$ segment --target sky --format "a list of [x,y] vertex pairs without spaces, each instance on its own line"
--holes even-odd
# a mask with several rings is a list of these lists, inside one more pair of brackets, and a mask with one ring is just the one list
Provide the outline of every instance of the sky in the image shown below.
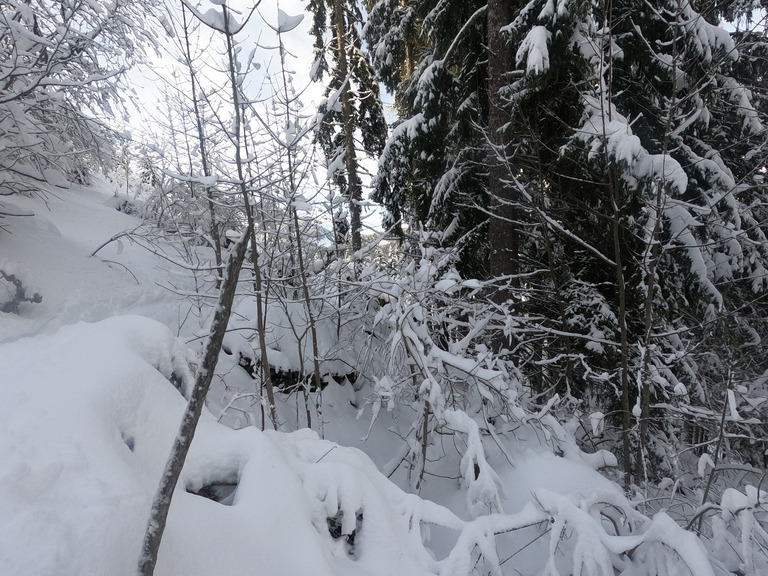
[[[310,80],[309,73],[313,57],[313,38],[310,33],[311,15],[304,10],[301,2],[294,0],[280,2],[262,0],[237,38],[238,42],[243,45],[243,54],[248,54],[255,47],[254,61],[255,67],[249,73],[248,85],[254,98],[267,96],[266,89],[262,87],[265,76],[279,72],[278,36],[273,28],[278,24],[278,7],[290,15],[304,15],[303,21],[293,30],[282,35],[287,52],[287,62],[294,72],[294,87],[308,90],[306,105],[315,105],[322,97],[322,86]],[[178,57],[179,50],[176,44],[181,40],[162,35],[161,40],[163,44],[160,50],[148,54],[146,63],[138,66],[129,72],[130,81],[137,94],[137,102],[149,112],[157,107],[158,95],[162,94],[162,83],[169,77],[174,62]],[[221,52],[221,43],[210,42],[211,35],[204,33],[196,36],[198,46],[193,50],[202,50],[209,64],[224,64],[224,56]],[[240,0],[228,3],[228,7],[241,21],[250,10],[253,3]],[[180,24],[180,2],[169,2],[170,17]],[[217,7],[209,0],[204,0],[197,5],[201,14]]]

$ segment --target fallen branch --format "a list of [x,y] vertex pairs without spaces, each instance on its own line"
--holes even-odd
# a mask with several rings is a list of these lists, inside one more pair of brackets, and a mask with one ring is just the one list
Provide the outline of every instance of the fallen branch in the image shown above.
[[0,303],[0,312],[19,314],[19,305],[24,302],[37,303],[42,302],[42,296],[36,292],[30,297],[26,295],[26,290],[23,285],[22,281],[13,274],[8,274],[0,269],[0,277],[14,287],[14,292],[11,299],[6,302]]

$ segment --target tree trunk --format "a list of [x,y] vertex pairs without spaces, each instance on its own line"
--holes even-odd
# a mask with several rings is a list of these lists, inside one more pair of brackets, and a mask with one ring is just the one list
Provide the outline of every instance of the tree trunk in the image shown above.
[[620,332],[620,352],[621,356],[620,377],[622,424],[622,464],[625,472],[624,485],[627,490],[631,483],[632,463],[630,442],[631,422],[631,416],[629,394],[629,352],[626,299],[627,292],[623,267],[621,228],[621,215],[619,193],[612,168],[608,168],[608,176],[613,212],[612,224],[613,232],[614,255],[616,266],[616,279],[619,309],[618,320]]
[[[209,178],[212,174],[207,151],[202,115],[199,107],[197,93],[197,81],[193,66],[186,12],[186,7],[182,3],[182,9],[186,63],[190,74],[191,90],[191,95],[196,123],[201,162],[204,176]],[[221,268],[222,262],[222,250],[220,234],[216,214],[213,191],[210,186],[206,186],[205,190],[210,218],[210,231],[214,246],[216,267]],[[217,275],[216,286],[220,288],[220,280]],[[190,176],[192,176],[191,169],[190,165]]]
[[228,322],[237,285],[239,273],[244,259],[250,234],[250,230],[239,240],[230,256],[223,285],[219,297],[219,301],[210,330],[201,365],[197,373],[195,383],[177,436],[153,502],[138,565],[138,571],[141,576],[149,576],[153,575],[164,530],[174,491],[195,433],[209,387],[212,380]]
[[[489,101],[488,124],[488,158],[489,172],[488,189],[490,197],[491,218],[489,224],[490,260],[490,272],[492,277],[515,276],[519,271],[519,237],[515,226],[516,214],[515,204],[516,198],[513,187],[504,181],[510,179],[505,164],[500,157],[504,152],[504,139],[500,132],[508,118],[504,110],[499,93],[505,84],[505,79],[511,63],[510,53],[500,29],[510,22],[510,4],[508,0],[489,0],[487,6],[488,68],[488,97]],[[508,291],[502,291],[498,296],[499,302],[508,298]]]
[[344,161],[347,174],[347,188],[346,192],[350,215],[351,248],[353,253],[359,251],[362,246],[361,234],[362,226],[361,211],[362,191],[358,175],[354,134],[355,128],[354,115],[347,57],[347,35],[344,0],[334,0],[334,23],[338,63],[338,76],[342,83],[340,95],[344,144]]
[[232,91],[232,95],[234,118],[234,141],[235,163],[237,171],[238,184],[244,205],[244,209],[251,237],[253,271],[254,275],[254,289],[256,293],[258,333],[262,376],[267,392],[270,416],[274,429],[278,430],[278,425],[273,387],[268,359],[266,340],[266,312],[265,308],[266,294],[263,286],[255,228],[253,213],[248,188],[245,179],[244,164],[241,151],[242,119],[241,93],[237,78],[237,66],[235,60],[234,35],[229,29],[229,12],[225,4],[223,9],[228,62],[228,69]]

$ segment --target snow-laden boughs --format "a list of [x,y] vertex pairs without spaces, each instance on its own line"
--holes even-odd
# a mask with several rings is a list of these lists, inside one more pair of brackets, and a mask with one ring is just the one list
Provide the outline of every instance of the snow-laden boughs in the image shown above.
[[571,454],[574,458],[600,462],[599,466],[615,464],[612,455],[588,456],[581,453],[570,436],[551,415],[560,401],[557,396],[542,406],[532,405],[515,366],[492,352],[488,344],[503,327],[495,306],[478,297],[484,283],[462,278],[455,269],[455,250],[438,247],[438,235],[425,234],[420,243],[412,246],[414,254],[404,269],[391,274],[371,266],[361,277],[380,303],[374,319],[364,332],[371,334],[360,355],[374,359],[364,373],[371,386],[372,427],[384,407],[398,422],[406,444],[385,469],[389,475],[405,463],[408,477],[415,488],[422,489],[431,475],[429,463],[453,454],[439,438],[451,435],[461,457],[458,470],[465,493],[467,511],[471,516],[503,511],[504,484],[485,453],[491,445],[508,464],[515,461],[504,445],[520,426],[529,434],[541,434],[555,450]]
[[549,54],[548,45],[551,40],[551,32],[543,26],[534,26],[528,33],[518,49],[516,56],[516,62],[518,66],[525,61],[526,74],[534,74],[544,72],[549,68]]
[[32,190],[66,188],[71,181],[87,182],[91,168],[111,164],[112,144],[116,135],[99,117],[116,114],[122,104],[116,86],[120,76],[140,57],[143,44],[156,43],[156,32],[145,24],[155,2],[136,2],[125,0],[106,3],[69,1],[13,0],[0,6],[0,162],[0,195]]
[[427,464],[426,459],[436,431],[460,435],[460,443],[465,445],[461,467],[468,498],[468,508],[474,514],[500,508],[498,480],[486,460],[480,440],[480,429],[486,427],[488,418],[520,419],[524,414],[517,401],[519,386],[503,365],[498,364],[479,341],[492,312],[484,309],[476,315],[464,307],[460,293],[475,291],[476,283],[462,281],[454,269],[452,252],[442,250],[428,242],[418,245],[419,256],[411,261],[404,273],[390,278],[376,274],[374,286],[386,294],[386,302],[376,316],[372,328],[378,336],[370,345],[376,345],[379,364],[385,373],[377,380],[374,419],[382,402],[390,410],[400,411],[408,405],[417,417],[410,426],[408,459],[413,467],[412,481],[418,486],[422,483]]
[[424,225],[430,229],[448,233],[447,238],[459,248],[463,256],[458,267],[472,275],[484,275],[487,265],[483,207],[487,206],[486,176],[483,136],[478,130],[488,109],[484,40],[484,2],[426,1],[393,2],[382,0],[371,3],[370,18],[364,30],[375,70],[386,87],[394,93],[399,119],[392,128],[375,177],[373,198],[384,206],[389,213],[387,223],[402,225],[405,230]]
[[[768,253],[764,221],[765,96],[763,87],[765,42],[754,30],[732,32],[717,23],[723,15],[735,21],[752,9],[745,3],[719,7],[686,0],[620,1],[608,5],[580,0],[563,1],[533,0],[504,8],[494,3],[394,2],[373,2],[365,31],[376,70],[395,96],[400,114],[379,162],[375,196],[397,220],[443,232],[442,240],[459,248],[458,270],[482,277],[488,268],[501,277],[498,336],[485,344],[514,358],[521,380],[541,403],[558,394],[563,415],[580,404],[607,414],[606,438],[623,443],[623,466],[639,481],[676,469],[675,457],[701,424],[715,434],[717,417],[698,423],[689,421],[697,409],[714,415],[725,398],[719,389],[727,364],[746,359],[738,383],[753,382],[767,366],[745,342],[761,342],[768,335],[763,307]],[[724,347],[716,323],[722,315],[738,317]],[[663,418],[668,405],[685,410],[683,419]],[[502,79],[499,89],[484,74]],[[487,237],[491,250],[476,249]],[[507,43],[493,43],[499,31]],[[483,284],[489,294],[499,285]],[[740,351],[729,361],[727,350]]]
[[[376,157],[381,152],[387,129],[379,93],[379,86],[371,66],[368,53],[363,50],[359,27],[363,19],[361,7],[357,0],[312,0],[308,7],[314,14],[312,31],[315,37],[315,61],[312,67],[313,80],[322,81],[325,74],[331,76],[325,91],[326,100],[318,108],[321,119],[318,125],[317,135],[328,164],[328,179],[337,187],[347,202],[350,218],[349,227],[352,252],[361,250],[363,188],[362,169],[358,156]],[[362,146],[357,145],[359,132]]]
[[[609,10],[592,3],[529,1],[504,29],[516,54],[517,73],[500,93],[510,113],[508,171],[558,221],[558,228],[548,223],[540,233],[545,241],[532,239],[526,249],[535,297],[526,299],[546,318],[561,317],[571,331],[592,334],[588,354],[575,361],[580,339],[562,333],[548,342],[546,357],[569,358],[565,370],[576,379],[569,388],[577,399],[588,398],[595,383],[615,388],[607,397],[614,414],[621,415],[628,468],[628,433],[634,434],[642,457],[633,464],[635,478],[651,476],[680,438],[677,421],[663,419],[651,409],[654,400],[677,405],[725,401],[717,387],[728,360],[722,356],[728,349],[712,337],[719,314],[739,316],[736,342],[764,336],[765,314],[747,302],[764,295],[768,244],[758,205],[765,106],[750,85],[757,58],[741,63],[739,37],[716,24],[720,13],[697,2],[669,0],[642,3],[614,1]],[[581,311],[588,300],[567,301],[574,288],[599,295],[605,305],[591,313]],[[544,261],[551,270],[548,281],[537,282],[536,265]],[[751,35],[746,54],[760,54],[760,40]],[[764,368],[762,362],[754,361],[751,370]]]
[[363,31],[363,35],[369,43],[369,53],[380,80],[392,91],[401,84],[407,77],[417,55],[412,53],[412,47],[419,34],[419,26],[418,1],[403,2],[399,0],[383,0],[376,2],[368,2],[370,10]]
[[765,529],[765,504],[768,500],[768,494],[759,487],[748,485],[743,492],[730,487],[724,491],[719,506],[719,513],[712,518],[712,543],[719,555],[723,558],[726,565],[736,566],[747,576],[762,574],[768,569],[768,560],[762,552],[768,544],[768,534]]

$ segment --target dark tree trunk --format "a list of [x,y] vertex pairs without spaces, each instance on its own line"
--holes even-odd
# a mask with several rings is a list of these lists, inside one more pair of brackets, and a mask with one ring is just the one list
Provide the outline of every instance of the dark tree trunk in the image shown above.
[[345,167],[347,174],[347,188],[346,192],[350,215],[351,248],[354,253],[362,248],[361,234],[362,226],[361,211],[362,191],[358,176],[354,133],[355,129],[354,114],[347,56],[347,33],[344,0],[334,0],[334,23],[338,64],[338,75],[342,83],[340,98],[343,130]]
[[[488,122],[488,146],[489,180],[488,186],[492,215],[489,224],[490,260],[490,275],[494,277],[516,275],[519,270],[519,239],[515,224],[516,216],[515,202],[516,198],[514,187],[508,183],[509,177],[508,168],[504,160],[504,140],[501,130],[508,118],[501,101],[499,93],[506,83],[506,75],[510,69],[511,61],[509,49],[500,28],[509,23],[511,17],[510,2],[506,0],[489,0],[487,6],[488,64],[488,97],[489,101]],[[507,294],[505,290],[498,295],[500,300],[506,300]]]

